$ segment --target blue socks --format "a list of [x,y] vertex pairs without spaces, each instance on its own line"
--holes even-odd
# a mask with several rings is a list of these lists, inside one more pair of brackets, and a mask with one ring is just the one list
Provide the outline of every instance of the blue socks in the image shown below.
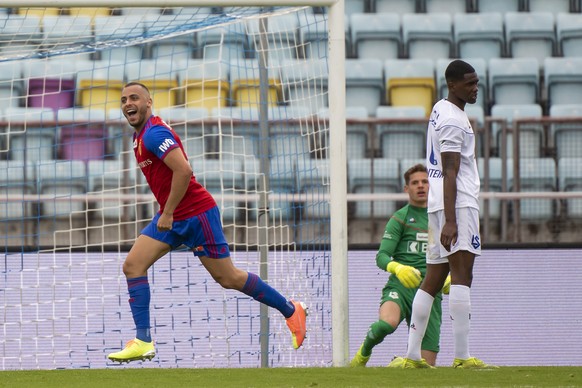
[[283,314],[285,318],[291,317],[295,311],[294,305],[284,297],[276,290],[267,284],[257,275],[249,272],[247,280],[241,292],[266,305],[275,308]]
[[151,342],[152,340],[150,330],[150,314],[149,310],[150,304],[150,288],[147,276],[137,278],[127,279],[129,295],[129,302],[137,332],[135,337],[138,339],[145,342]]

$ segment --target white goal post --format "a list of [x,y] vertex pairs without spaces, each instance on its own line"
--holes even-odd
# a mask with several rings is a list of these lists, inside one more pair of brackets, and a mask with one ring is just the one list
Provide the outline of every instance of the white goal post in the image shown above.
[[333,366],[343,366],[347,363],[349,346],[348,341],[348,289],[347,258],[348,234],[346,145],[345,90],[344,60],[345,56],[344,0],[235,0],[228,1],[214,0],[142,0],[138,2],[127,0],[6,0],[1,7],[37,7],[41,8],[62,7],[206,7],[226,6],[238,7],[297,6],[326,7],[327,11],[329,72],[328,81],[329,127],[333,129],[333,135],[329,137],[329,149],[328,153],[330,169],[329,174],[329,207],[331,220],[330,225],[331,278],[332,360]]

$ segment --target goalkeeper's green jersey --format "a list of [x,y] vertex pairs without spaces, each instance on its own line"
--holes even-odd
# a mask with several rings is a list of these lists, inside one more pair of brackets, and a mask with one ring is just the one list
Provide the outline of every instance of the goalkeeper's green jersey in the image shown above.
[[409,204],[396,211],[389,220],[386,226],[379,250],[376,256],[376,262],[379,268],[386,271],[388,263],[392,260],[419,269],[424,277],[426,270],[426,255],[428,236],[428,223],[427,208],[419,208]]

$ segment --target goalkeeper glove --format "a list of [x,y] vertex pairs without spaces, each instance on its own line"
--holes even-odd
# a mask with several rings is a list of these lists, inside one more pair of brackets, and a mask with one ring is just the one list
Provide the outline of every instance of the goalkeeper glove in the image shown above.
[[391,273],[393,273],[406,288],[415,288],[419,286],[421,281],[421,274],[419,270],[413,267],[405,265],[400,264],[392,260],[387,266],[387,270]]
[[450,291],[451,281],[451,275],[449,274],[446,278],[442,289],[442,293],[448,295]]

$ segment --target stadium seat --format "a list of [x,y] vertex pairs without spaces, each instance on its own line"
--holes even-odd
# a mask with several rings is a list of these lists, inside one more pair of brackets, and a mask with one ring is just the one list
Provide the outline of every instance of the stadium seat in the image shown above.
[[[195,57],[218,60],[228,62],[235,59],[254,58],[254,50],[251,45],[245,29],[241,26],[227,26],[220,28],[215,28],[203,30],[196,33],[196,47],[201,52],[195,53]],[[231,28],[237,28],[235,31]]]
[[[366,108],[361,106],[349,106],[345,108],[346,126],[346,154],[348,159],[361,159],[370,156],[374,152],[368,148],[368,133],[370,132],[368,124],[350,123],[350,120],[367,119],[369,116]],[[329,120],[330,115],[329,108],[326,108],[317,113],[318,119]],[[329,139],[326,139],[326,144],[329,144]]]
[[217,135],[210,137],[210,149],[217,154],[226,154],[241,157],[260,157],[266,155],[261,155],[260,140],[259,109],[255,108],[225,107],[223,108],[215,108],[210,112],[210,117],[220,121],[221,125],[212,131]]
[[31,15],[30,16],[13,14],[0,14],[0,26],[2,26],[2,34],[0,34],[0,55],[7,57],[12,55],[19,56],[33,55],[38,52],[39,46],[42,41],[43,36],[42,31],[41,18],[37,16]]
[[[367,158],[365,159],[352,159],[348,160],[348,192],[358,194],[363,193],[367,194],[374,193],[397,193],[401,192],[399,163],[397,159],[389,158]],[[386,220],[390,218],[396,209],[396,201],[366,201],[360,200],[355,203],[354,217],[357,219],[379,219]]]
[[165,122],[169,124],[172,128],[179,136],[186,151],[187,155],[209,155],[212,151],[210,141],[213,138],[210,136],[204,136],[213,134],[213,127],[204,123],[204,120],[208,118],[208,112],[206,108],[194,108],[172,107],[168,107],[159,110],[159,115]]
[[501,13],[472,13],[470,14],[456,14],[454,17],[454,31],[457,54],[458,58],[482,58],[487,61],[492,58],[496,58],[503,57],[505,53],[505,40],[503,19]]
[[279,62],[286,59],[292,59],[297,58],[299,30],[299,23],[296,14],[282,14],[269,17],[264,34],[262,33],[259,21],[263,19],[251,18],[247,23],[247,33],[250,42],[255,42],[251,45],[258,50],[263,50],[261,47],[261,35],[266,39],[269,50],[269,61]]
[[75,216],[75,213],[81,212],[85,210],[85,201],[72,200],[70,196],[78,194],[85,194],[87,190],[87,179],[85,163],[80,160],[41,160],[36,163],[37,190],[40,195],[50,195],[51,199],[42,199],[40,207],[40,218],[52,218],[68,219]]
[[[377,119],[390,119],[395,121],[392,123],[378,123],[376,129],[381,155],[384,158],[400,159],[421,158],[425,156],[426,150],[426,134],[427,124],[424,108],[419,106],[395,107],[382,106],[377,109],[376,116]],[[410,119],[416,119],[411,122]]]
[[425,109],[425,115],[428,116],[435,102],[436,94],[436,87],[434,71],[434,62],[430,59],[397,59],[384,61],[384,75],[386,82],[386,97],[388,105],[397,106],[423,106]]
[[[553,158],[520,158],[519,163],[519,168],[520,192],[557,191],[557,186],[556,165]],[[523,222],[545,222],[556,217],[556,200],[552,199],[522,199],[520,205],[520,217]],[[512,176],[509,181],[509,189],[513,191],[514,180]]]
[[487,132],[484,130],[485,126],[485,111],[481,105],[475,104],[466,104],[464,110],[471,123],[473,129],[476,135],[477,142],[476,149],[477,157],[481,157],[484,156],[485,144],[485,137]]
[[[520,119],[524,120],[529,119],[537,119],[542,117],[542,109],[540,105],[536,104],[524,104],[520,105],[494,105],[491,109],[491,116],[494,118],[500,118],[506,120],[508,129],[506,143],[506,154],[507,158],[514,157],[513,146],[513,137],[511,127],[515,130],[514,125],[514,121]],[[542,150],[546,145],[544,137],[543,124],[521,124],[519,128],[519,154],[520,158],[537,158],[542,156]],[[492,123],[491,133],[493,141],[496,145],[500,156],[502,156],[501,148],[502,146],[502,130],[496,123]]]
[[[93,19],[95,40],[97,44],[101,42],[120,40],[129,40],[142,37],[145,32],[142,17],[133,15],[121,15],[119,16],[97,16]],[[145,57],[145,45],[132,45],[123,47],[103,48],[100,52],[99,58],[106,63],[110,61],[138,61]]]
[[302,209],[301,213],[303,217],[309,220],[329,219],[330,214],[329,201],[322,202],[319,198],[329,193],[329,159],[307,159],[299,158],[297,163],[298,189],[300,193],[305,194],[306,200],[298,206]]
[[399,58],[401,54],[402,41],[400,29],[400,16],[392,13],[370,13],[366,14],[355,14],[351,15],[350,23],[351,29],[351,41],[355,56],[362,59],[377,59],[382,60]]
[[119,9],[121,13],[121,15],[133,15],[137,16],[148,15],[159,15],[163,12],[163,8],[159,7],[123,7]]
[[543,60],[556,54],[556,45],[555,23],[553,14],[546,12],[531,12],[527,13],[519,12],[509,12],[505,14],[505,24],[507,51],[507,55],[514,58],[536,58],[540,66],[543,65]]
[[344,11],[347,19],[351,15],[357,13],[363,13],[367,11],[366,2],[366,0],[345,0]]
[[[481,181],[481,189],[484,190],[485,182],[488,182],[488,192],[503,192],[502,158],[495,157],[489,158],[489,166],[488,177],[485,176],[485,159],[480,156],[477,160],[479,173]],[[484,205],[485,201],[481,196],[480,201],[481,217],[483,218],[488,216],[490,220],[497,221],[501,219],[501,201],[497,199],[489,199],[489,205],[488,214],[485,214],[485,209]],[[511,166],[510,165],[506,167],[506,171],[510,170]]]
[[[209,110],[216,107],[227,106],[230,87],[228,80],[229,74],[227,64],[222,62],[203,60],[189,60],[187,68],[180,73],[179,77],[180,87],[184,94],[183,99],[186,107],[203,107]],[[177,66],[181,69],[185,66]]]
[[127,153],[132,158],[134,158],[134,153],[132,145],[132,136],[134,132],[134,128],[130,127],[119,106],[107,111],[108,143],[107,147],[114,159],[123,159]]
[[[300,57],[307,58],[323,58],[327,56],[328,50],[328,41],[327,16],[323,14],[308,14],[304,16],[308,21],[300,23],[299,28],[300,44],[302,45],[298,49],[300,53]],[[350,53],[349,41],[350,43],[349,35],[346,38],[346,53]],[[349,28],[349,23],[346,23],[345,29]]]
[[107,146],[107,139],[108,135],[106,123],[106,112],[101,109],[77,108],[70,108],[66,109],[60,109],[57,113],[57,117],[59,128],[58,144],[59,148],[58,152],[61,159],[86,161],[96,159],[104,159],[108,153]]
[[374,3],[375,13],[393,13],[403,15],[403,14],[412,13],[419,11],[419,5],[417,0],[375,0]]
[[[578,122],[560,123],[553,123],[550,127],[550,136],[553,141],[555,149],[556,159],[576,157],[580,157],[580,149],[582,149],[582,119]],[[557,119],[563,118],[568,119],[582,118],[582,109],[581,104],[565,104],[561,105],[555,104],[550,107],[550,118]]]
[[529,12],[550,12],[556,15],[559,13],[568,13],[572,11],[572,5],[575,3],[570,0],[554,0],[550,1],[544,0],[524,0],[527,4],[527,8]]
[[135,70],[131,71],[132,80],[136,80],[148,87],[153,101],[153,109],[154,113],[163,108],[177,105],[178,97],[177,89],[178,87],[178,75],[176,71],[176,66],[171,59],[163,58],[165,59],[153,59],[149,60],[145,59],[141,60],[136,66]]
[[522,0],[475,0],[475,8],[476,12],[482,13],[491,12],[498,12],[503,14],[509,12],[515,12],[523,10],[520,4]]
[[8,197],[16,198],[36,193],[36,181],[35,166],[33,162],[28,160],[26,161],[20,160],[16,161],[8,160],[0,160],[0,198],[4,198],[0,203],[0,219],[11,223],[22,222],[21,220],[37,216],[33,211],[33,207],[31,201],[17,200],[19,201],[7,201]]
[[544,62],[544,73],[545,85],[547,93],[547,105],[550,107],[555,104],[569,104],[582,103],[582,58],[546,58]]
[[[76,58],[91,59],[91,52],[82,50],[94,41],[93,35],[92,20],[90,16],[78,16],[60,15],[58,16],[45,16],[42,21],[43,25],[43,35],[42,50],[50,51],[53,50],[62,50],[66,47],[80,47],[80,54],[76,54]],[[75,42],[74,45],[68,44],[64,45],[62,41]]]
[[427,59],[448,58],[454,55],[454,49],[452,29],[452,18],[450,14],[444,13],[431,13],[429,14],[404,14],[402,17],[402,31],[405,55],[409,58],[414,59]]
[[540,88],[539,65],[537,60],[533,58],[492,58],[489,62],[488,70],[489,72],[489,101],[490,105],[499,104],[528,104],[537,103],[540,99]]
[[[488,92],[487,83],[488,85],[487,74],[487,63],[484,58],[477,57],[475,58],[465,58],[464,60],[473,66],[479,78],[478,91],[478,97],[475,105],[481,106],[486,111],[488,101],[487,96]],[[437,85],[437,94],[438,98],[446,98],[448,94],[448,88],[445,77],[445,71],[449,63],[453,61],[453,59],[438,59],[435,64],[435,68]]]
[[[195,48],[195,37],[193,32],[188,34],[172,35],[171,38],[156,40],[148,44],[148,56],[154,59],[186,60],[192,58]],[[176,31],[176,23],[180,23],[184,24],[192,21],[192,16],[187,14],[158,15],[150,14],[145,17],[143,25],[148,36],[156,36],[170,34]]]
[[383,74],[382,61],[375,59],[345,59],[345,66],[346,88],[346,106],[365,106],[370,116],[374,115],[377,107],[381,105],[383,101],[384,89],[384,79]]
[[214,197],[221,211],[222,219],[224,223],[242,222],[242,216],[240,212],[244,205],[240,201],[235,198],[229,196],[236,194],[242,194],[245,187],[244,164],[243,158],[206,159],[204,158],[191,158],[190,161],[193,171],[195,177]]
[[286,60],[281,63],[281,73],[285,103],[291,106],[300,107],[304,107],[315,113],[328,106],[327,94],[328,78],[328,65],[326,59],[313,58],[308,61],[298,60]]
[[[563,157],[558,159],[558,168],[559,190],[562,192],[578,192],[582,191],[582,169],[579,167],[582,166],[582,158],[578,157]],[[565,215],[560,215],[568,219],[582,219],[582,199],[578,198],[569,198],[565,200]]]
[[77,64],[76,93],[77,103],[80,107],[95,109],[102,109],[106,112],[112,109],[120,109],[120,103],[121,91],[125,83],[125,63],[121,61],[79,61]]
[[[230,80],[231,104],[244,108],[248,108],[252,107],[257,108],[260,104],[260,72],[259,61],[256,59],[238,59],[230,63]],[[268,85],[268,94],[267,92],[268,105],[275,106],[279,105],[283,99],[280,75],[278,69],[278,65],[270,62],[267,69]]]
[[21,63],[14,61],[8,61],[4,62],[0,62],[0,106],[4,108],[9,107],[18,107],[25,104],[24,103],[25,96],[23,95],[24,91],[24,84],[22,78],[22,68]]
[[[135,193],[135,189],[137,169],[136,164],[131,161],[131,166],[125,167],[123,161],[119,160],[91,160],[87,162],[88,193],[100,193],[108,195],[130,194]],[[103,218],[107,219],[120,220],[125,216],[129,220],[134,220],[136,215],[136,209],[135,202],[125,203],[120,201],[103,199],[91,204],[95,212],[94,216],[99,219]]]
[[582,31],[579,26],[582,25],[582,14],[569,14],[561,13],[556,16],[556,31],[560,54],[565,57],[578,57],[582,56]]
[[9,125],[9,155],[11,160],[27,160],[31,161],[55,159],[56,155],[56,149],[55,145],[57,133],[55,122],[55,112],[49,108],[39,108],[9,107],[4,110],[4,119]]
[[47,60],[39,59],[41,60],[32,59],[23,63],[23,74],[27,88],[27,106],[38,108],[50,108],[56,111],[59,109],[73,107],[75,98],[75,82],[76,70],[75,63],[69,60],[55,59]]
[[446,12],[452,15],[457,14],[463,14],[472,11],[472,0],[424,0],[425,5],[425,11],[428,13],[433,13]]
[[321,150],[321,144],[322,140],[318,139],[321,134],[309,124],[313,119],[313,115],[306,107],[291,107],[282,106],[269,108],[269,149],[270,155],[277,155],[281,156],[286,155],[298,158],[308,158],[310,154]]

